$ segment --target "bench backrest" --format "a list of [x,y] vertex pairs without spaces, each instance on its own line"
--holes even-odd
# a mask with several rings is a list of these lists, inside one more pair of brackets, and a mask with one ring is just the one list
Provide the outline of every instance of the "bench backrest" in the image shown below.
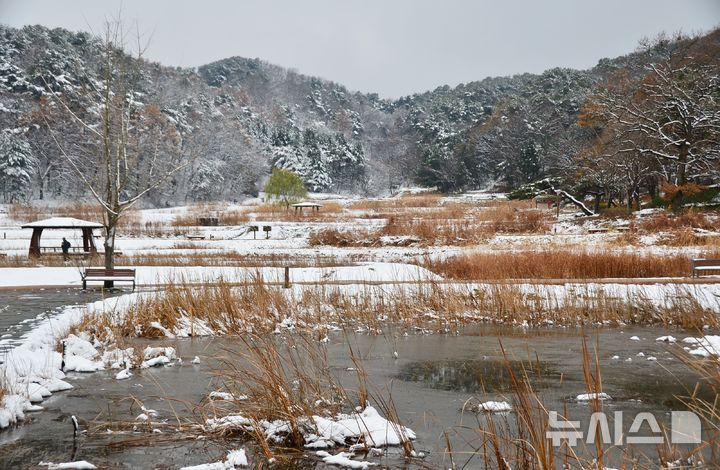
[[99,276],[104,277],[114,277],[112,276],[124,277],[135,276],[136,269],[115,269],[93,268],[86,268],[85,271],[85,277],[95,277]]
[[693,259],[692,261],[693,267],[701,267],[716,266],[720,267],[720,259]]

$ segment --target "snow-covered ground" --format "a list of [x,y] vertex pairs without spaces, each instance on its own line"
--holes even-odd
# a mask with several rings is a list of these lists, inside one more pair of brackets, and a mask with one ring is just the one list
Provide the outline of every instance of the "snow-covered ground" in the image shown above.
[[[161,236],[135,235],[119,232],[115,247],[124,255],[162,255],[183,257],[192,254],[220,255],[227,252],[237,256],[277,256],[308,260],[320,258],[332,258],[342,261],[354,260],[388,262],[408,262],[426,257],[447,257],[463,252],[500,252],[508,250],[534,250],[566,247],[587,250],[624,251],[653,254],[685,254],[693,257],[707,250],[704,246],[682,247],[658,245],[658,235],[646,235],[639,237],[635,245],[630,246],[615,242],[619,235],[618,229],[626,228],[630,221],[621,219],[576,218],[573,213],[563,213],[546,234],[497,234],[488,238],[485,242],[471,246],[378,246],[358,248],[344,248],[309,245],[310,235],[317,231],[331,228],[360,235],[379,229],[387,223],[387,219],[370,217],[372,211],[358,210],[346,212],[340,217],[329,216],[320,220],[278,221],[264,220],[262,215],[251,215],[252,221],[232,226],[204,227],[173,227],[172,222],[176,217],[186,214],[189,208],[184,206],[162,209],[139,210],[139,224],[160,224]],[[30,244],[31,230],[20,228],[22,223],[9,219],[6,207],[0,206],[0,252],[12,256],[26,256]],[[74,246],[82,246],[81,232],[70,230],[45,230],[42,235],[41,246],[59,247],[63,236]],[[443,202],[487,201],[488,194],[469,193],[442,199]],[[247,229],[251,225],[270,225],[272,229],[269,240],[260,230],[255,236]],[[406,208],[407,213],[420,213],[430,208]],[[227,211],[248,209],[248,206],[229,205]],[[187,239],[189,234],[200,235],[205,239]],[[706,231],[698,235],[720,236]],[[96,237],[102,231],[96,230]],[[101,246],[100,238],[96,243]]]
[[[315,283],[330,282],[385,283],[402,282],[435,281],[442,280],[439,276],[419,266],[397,263],[360,263],[356,265],[320,268],[308,267],[290,268],[290,283],[300,282]],[[266,282],[273,283],[284,282],[284,268],[204,267],[200,266],[186,267],[137,266],[136,271],[136,284],[141,285],[154,285],[184,283],[211,283],[221,281],[236,283],[250,282],[260,278]],[[63,286],[73,286],[82,285],[81,274],[82,270],[74,267],[31,267],[29,268],[0,268],[0,287]],[[119,287],[123,281],[118,281]]]

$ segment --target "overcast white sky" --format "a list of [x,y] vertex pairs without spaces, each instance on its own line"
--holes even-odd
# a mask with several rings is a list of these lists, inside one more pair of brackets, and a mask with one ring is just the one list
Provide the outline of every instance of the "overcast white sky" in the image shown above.
[[593,66],[600,58],[617,56],[634,50],[641,36],[655,36],[660,31],[705,31],[720,25],[720,0],[605,0],[601,2],[575,0],[260,0],[0,0],[0,23],[18,27],[29,24],[64,27],[73,30],[101,30],[105,18],[115,16],[122,6],[122,17],[128,23],[137,21],[141,32],[152,37],[146,56],[167,65],[189,67],[232,56],[257,57],[304,73],[336,81],[354,90],[379,93],[382,97],[397,97],[434,88],[444,84],[454,85],[493,76],[542,71],[555,66],[585,68]]

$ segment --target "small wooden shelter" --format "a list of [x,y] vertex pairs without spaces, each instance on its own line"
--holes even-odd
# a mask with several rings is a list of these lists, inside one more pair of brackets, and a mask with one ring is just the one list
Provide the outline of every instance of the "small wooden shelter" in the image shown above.
[[54,247],[41,247],[40,242],[43,231],[47,229],[81,230],[83,240],[82,253],[79,247],[70,247],[74,253],[89,254],[96,254],[97,250],[94,242],[93,231],[95,229],[103,228],[102,224],[69,217],[54,217],[52,218],[33,222],[22,226],[23,229],[29,228],[33,229],[29,251],[29,256],[34,257],[39,257],[45,252],[61,252],[60,246]]
[[306,202],[297,203],[292,205],[292,206],[295,210],[296,214],[298,211],[302,213],[303,208],[309,208],[312,212],[313,210],[319,212],[319,209],[323,206],[320,204],[306,201]]

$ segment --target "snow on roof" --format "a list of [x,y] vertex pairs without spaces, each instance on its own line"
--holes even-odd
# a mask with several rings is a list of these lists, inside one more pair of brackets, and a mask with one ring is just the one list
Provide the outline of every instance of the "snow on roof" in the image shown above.
[[322,204],[311,202],[306,201],[304,202],[298,203],[291,205],[294,207],[322,207]]
[[86,228],[101,228],[104,226],[99,223],[86,221],[70,217],[53,217],[51,218],[37,221],[23,225],[22,228],[50,228],[63,229]]

